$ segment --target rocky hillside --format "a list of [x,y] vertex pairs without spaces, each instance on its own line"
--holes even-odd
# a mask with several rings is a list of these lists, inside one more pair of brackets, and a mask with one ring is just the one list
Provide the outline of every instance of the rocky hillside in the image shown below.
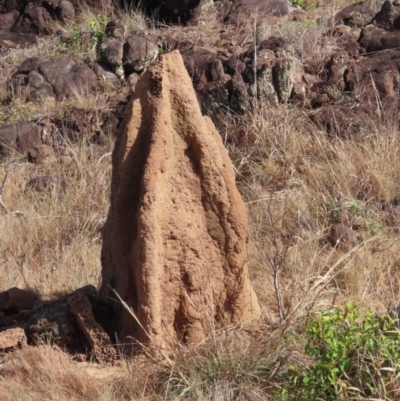
[[[145,0],[140,2],[75,0],[0,0],[0,292],[0,400],[109,400],[140,399],[238,400],[399,399],[396,309],[399,300],[400,166],[399,161],[400,1],[394,0],[335,1],[331,0]],[[261,318],[257,323],[231,325],[222,330],[223,322],[210,321],[206,338],[199,346],[187,348],[173,341],[166,359],[137,357],[133,362],[122,359],[123,348],[112,324],[113,309],[97,297],[101,279],[100,249],[110,202],[111,174],[111,152],[137,84],[148,68],[176,49],[180,52],[203,114],[212,119],[233,162],[236,182],[249,216],[250,247],[248,262],[249,275],[261,307]],[[169,94],[181,85],[181,77],[168,83]],[[118,243],[119,230],[106,241]],[[126,194],[136,184],[131,176]],[[173,331],[179,325],[171,318]]]

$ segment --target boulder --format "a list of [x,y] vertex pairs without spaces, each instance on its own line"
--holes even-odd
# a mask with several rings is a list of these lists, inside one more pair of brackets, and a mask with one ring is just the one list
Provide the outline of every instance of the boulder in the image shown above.
[[27,345],[27,341],[24,330],[20,328],[13,328],[0,332],[0,352],[8,352],[17,350],[22,348]]
[[336,14],[334,21],[340,25],[341,23],[347,25],[351,27],[363,27],[371,22],[375,15],[381,8],[385,0],[366,0],[364,1],[358,1],[353,3],[346,7]]
[[3,31],[7,31],[11,30],[11,29],[19,17],[19,13],[17,11],[13,11],[13,12],[6,13],[4,14],[0,14],[0,29]]
[[125,74],[127,76],[134,72],[139,73],[143,71],[150,63],[156,60],[158,53],[158,49],[156,45],[149,39],[142,35],[135,34],[128,37],[124,45],[123,50],[123,59]]
[[41,143],[40,127],[33,122],[22,122],[15,124],[0,126],[0,149],[3,153],[8,151],[12,149],[17,150],[21,152],[27,152],[28,150]]
[[42,5],[32,2],[28,2],[28,3],[21,14],[19,18],[12,28],[11,32],[27,34],[51,34],[51,28],[52,18],[50,14]]
[[101,295],[103,299],[115,298],[113,289],[134,313],[140,323],[136,322],[125,308],[116,306],[119,339],[129,343],[129,338],[162,348],[178,340],[187,343],[197,343],[206,337],[214,319],[219,325],[249,321],[260,317],[260,308],[248,276],[247,261],[249,242],[249,230],[246,209],[235,184],[233,167],[221,138],[210,119],[202,115],[191,81],[179,52],[175,51],[163,56],[160,62],[150,67],[137,83],[135,93],[126,109],[113,153],[113,166],[110,210],[103,230]]
[[389,31],[392,30],[400,30],[400,5],[397,1],[393,2],[389,0],[386,0],[383,4],[381,9],[375,16],[372,21],[372,25],[373,24],[379,28]]
[[36,41],[36,34],[27,34],[15,33],[4,31],[0,29],[0,49],[5,49],[21,47],[22,48],[28,47],[34,45]]
[[124,44],[123,44],[122,40],[112,37],[110,37],[105,39],[102,43],[100,47],[100,57],[102,62],[113,69],[114,71],[122,65],[123,53],[123,48]]
[[223,22],[232,23],[236,23],[253,16],[257,14],[261,16],[267,16],[282,17],[290,13],[294,8],[291,1],[287,0],[263,0],[261,3],[260,0],[233,0],[231,8],[225,17]]

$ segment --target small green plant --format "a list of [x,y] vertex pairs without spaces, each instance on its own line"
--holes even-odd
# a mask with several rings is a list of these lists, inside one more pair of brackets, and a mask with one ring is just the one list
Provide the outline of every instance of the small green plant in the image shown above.
[[95,51],[101,43],[103,37],[105,33],[106,26],[109,19],[102,15],[98,14],[87,22],[84,27],[76,25],[72,26],[72,32],[70,36],[67,40],[63,39],[60,43],[61,52],[66,50],[71,49],[74,53]]
[[312,320],[307,329],[308,341],[305,347],[305,353],[314,360],[309,367],[288,366],[286,372],[289,377],[290,384],[281,389],[277,395],[279,400],[355,400],[368,399],[395,400],[400,396],[400,332],[397,326],[397,320],[393,319],[387,314],[379,316],[368,310],[362,319],[359,311],[352,301],[345,306],[319,314]]
[[303,0],[293,0],[292,4],[294,5],[292,6],[298,7],[302,7],[303,5]]

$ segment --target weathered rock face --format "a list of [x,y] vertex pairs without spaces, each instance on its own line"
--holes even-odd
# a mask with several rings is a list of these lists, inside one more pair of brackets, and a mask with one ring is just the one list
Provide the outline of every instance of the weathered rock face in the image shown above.
[[133,310],[144,330],[140,328],[132,317],[121,307],[119,314],[119,339],[130,336],[139,341],[163,346],[177,339],[190,343],[199,341],[207,335],[207,327],[215,319],[219,324],[256,319],[260,313],[258,302],[248,278],[246,263],[248,247],[248,225],[245,207],[235,185],[232,165],[221,139],[210,119],[202,116],[193,87],[179,52],[173,52],[164,56],[159,63],[149,68],[137,84],[135,94],[125,112],[125,116],[113,153],[113,172],[110,211],[103,232],[102,267],[102,296],[114,298],[113,288]]

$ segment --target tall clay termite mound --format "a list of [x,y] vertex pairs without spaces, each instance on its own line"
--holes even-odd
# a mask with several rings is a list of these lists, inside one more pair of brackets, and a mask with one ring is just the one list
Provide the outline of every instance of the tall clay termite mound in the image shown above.
[[185,69],[181,55],[176,51],[162,57],[161,61],[146,72],[137,84],[135,94],[126,109],[123,123],[118,136],[113,154],[113,168],[110,211],[103,232],[102,267],[102,297],[116,299],[113,289],[131,307],[140,322],[140,327],[122,306],[118,312],[118,339],[128,336],[138,341],[163,347],[177,340],[192,343],[203,340],[214,321],[219,325],[255,319],[260,315],[259,303],[249,281],[246,263],[249,239],[248,221],[244,204],[236,187],[232,165],[222,141],[211,120],[202,115],[191,81]]

